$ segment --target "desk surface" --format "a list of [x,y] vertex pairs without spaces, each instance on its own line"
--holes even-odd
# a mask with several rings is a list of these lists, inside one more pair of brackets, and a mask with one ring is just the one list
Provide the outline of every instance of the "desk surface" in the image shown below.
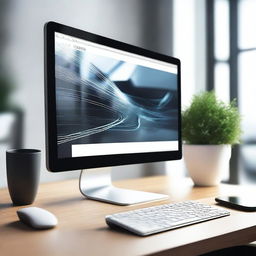
[[83,198],[78,189],[78,180],[71,180],[62,182],[45,184],[40,185],[38,196],[33,206],[42,207],[56,214],[59,220],[59,226],[53,230],[36,231],[19,222],[16,214],[16,210],[23,207],[13,207],[10,202],[9,194],[6,189],[0,190],[0,254],[9,256],[16,255],[35,255],[39,256],[52,255],[56,256],[71,255],[142,255],[152,254],[171,255],[196,255],[231,246],[245,244],[256,240],[256,212],[250,213],[232,210],[230,216],[146,237],[139,237],[129,233],[111,230],[105,223],[104,216],[112,213],[171,202],[186,200],[199,200],[206,203],[215,204],[214,197],[218,195],[233,195],[250,192],[256,194],[256,189],[225,184],[215,187],[194,187],[189,179],[173,180],[169,177],[150,177],[126,181],[116,182],[116,185],[127,188],[169,194],[171,199],[142,205],[128,206],[119,206],[93,201]]

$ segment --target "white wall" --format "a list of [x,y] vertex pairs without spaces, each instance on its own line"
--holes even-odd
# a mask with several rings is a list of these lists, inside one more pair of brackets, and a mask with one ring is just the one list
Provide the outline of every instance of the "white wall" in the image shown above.
[[[44,124],[44,79],[43,56],[43,27],[46,22],[51,20],[65,24],[118,40],[143,47],[150,48],[156,51],[165,52],[166,42],[170,41],[170,31],[168,31],[168,26],[156,36],[157,29],[157,25],[163,24],[165,20],[169,20],[168,16],[163,14],[169,11],[161,5],[169,6],[169,0],[163,0],[156,1],[134,0],[125,1],[115,0],[36,0],[25,0],[21,1],[17,0],[10,0],[8,9],[6,11],[8,42],[6,52],[6,63],[13,75],[13,79],[17,85],[17,89],[13,99],[16,105],[21,106],[25,113],[25,147],[30,148],[37,148],[42,150],[42,171],[41,180],[42,182],[74,177],[78,177],[78,172],[58,173],[50,173],[46,171],[45,163]],[[133,165],[129,166],[125,166],[119,169],[115,168],[114,173],[115,178],[130,177],[144,173],[144,166],[140,165]],[[1,163],[0,170],[0,187],[6,185],[5,168],[5,148],[1,146],[0,159]],[[157,13],[154,12],[154,5],[161,7]],[[157,169],[158,165],[151,165]],[[163,31],[166,29],[167,31],[164,35]],[[151,38],[154,40],[145,40]],[[161,40],[165,42],[161,44]]]
[[[50,173],[46,171],[45,163],[44,142],[44,99],[43,38],[43,27],[45,22],[52,20],[98,34],[164,53],[170,54],[171,34],[170,25],[171,17],[169,13],[170,1],[166,0],[122,0],[55,0],[10,0],[6,12],[8,39],[6,54],[6,63],[12,73],[17,88],[13,99],[17,105],[21,106],[25,113],[25,147],[42,149],[42,173],[41,178],[42,182],[68,178],[78,178],[79,172],[57,173]],[[187,106],[193,93],[204,87],[204,18],[203,14],[204,0],[174,0],[174,55],[180,58],[182,62],[182,104]],[[142,165],[132,165],[114,168],[114,179],[126,178],[147,173],[163,173],[167,169],[169,174],[173,170],[180,170],[183,165],[183,161],[172,161],[172,162]],[[5,168],[5,147],[0,146],[0,187],[6,185]]]

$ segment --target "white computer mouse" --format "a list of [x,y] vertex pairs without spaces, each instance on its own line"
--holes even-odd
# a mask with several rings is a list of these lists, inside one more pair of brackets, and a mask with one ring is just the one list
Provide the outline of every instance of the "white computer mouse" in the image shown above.
[[26,207],[28,208],[23,208],[17,211],[17,214],[21,222],[28,225],[33,228],[38,229],[48,229],[52,228],[56,226],[58,222],[57,218],[50,212],[41,208],[35,207]]

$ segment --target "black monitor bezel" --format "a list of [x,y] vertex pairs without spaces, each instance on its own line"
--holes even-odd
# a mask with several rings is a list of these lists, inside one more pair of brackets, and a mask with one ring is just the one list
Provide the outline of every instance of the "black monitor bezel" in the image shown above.
[[[179,59],[175,58],[151,51],[135,46],[84,31],[51,21],[45,24],[44,30],[45,70],[45,113],[46,135],[46,165],[48,170],[54,172],[93,168],[101,167],[143,163],[181,159],[182,155],[181,128],[181,92],[180,63]],[[146,153],[138,153],[111,155],[92,156],[69,158],[58,158],[57,143],[56,103],[55,78],[55,58],[54,35],[56,31],[64,34],[107,46],[121,50],[174,64],[178,65],[178,102],[179,106],[178,123],[179,134],[177,151],[154,152]]]

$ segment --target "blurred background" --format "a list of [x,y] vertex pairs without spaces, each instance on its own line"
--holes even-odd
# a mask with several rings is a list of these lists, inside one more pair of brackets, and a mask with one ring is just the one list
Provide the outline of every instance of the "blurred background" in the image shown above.
[[[0,187],[6,186],[5,153],[6,149],[16,147],[37,148],[42,150],[41,177],[41,182],[46,182],[63,179],[78,178],[80,172],[52,173],[46,172],[45,159],[44,95],[44,67],[43,28],[45,23],[51,20],[158,52],[180,58],[182,65],[182,107],[189,105],[191,98],[194,94],[204,90],[215,90],[219,98],[227,102],[236,97],[240,112],[243,116],[243,135],[241,145],[234,147],[229,171],[226,175],[226,182],[235,183],[256,183],[256,119],[254,114],[256,89],[255,83],[256,51],[256,0],[131,0],[127,1],[113,0],[43,0],[0,0]],[[170,175],[183,176],[187,174],[182,160],[160,163],[114,167],[113,178],[118,179],[166,173]]]

